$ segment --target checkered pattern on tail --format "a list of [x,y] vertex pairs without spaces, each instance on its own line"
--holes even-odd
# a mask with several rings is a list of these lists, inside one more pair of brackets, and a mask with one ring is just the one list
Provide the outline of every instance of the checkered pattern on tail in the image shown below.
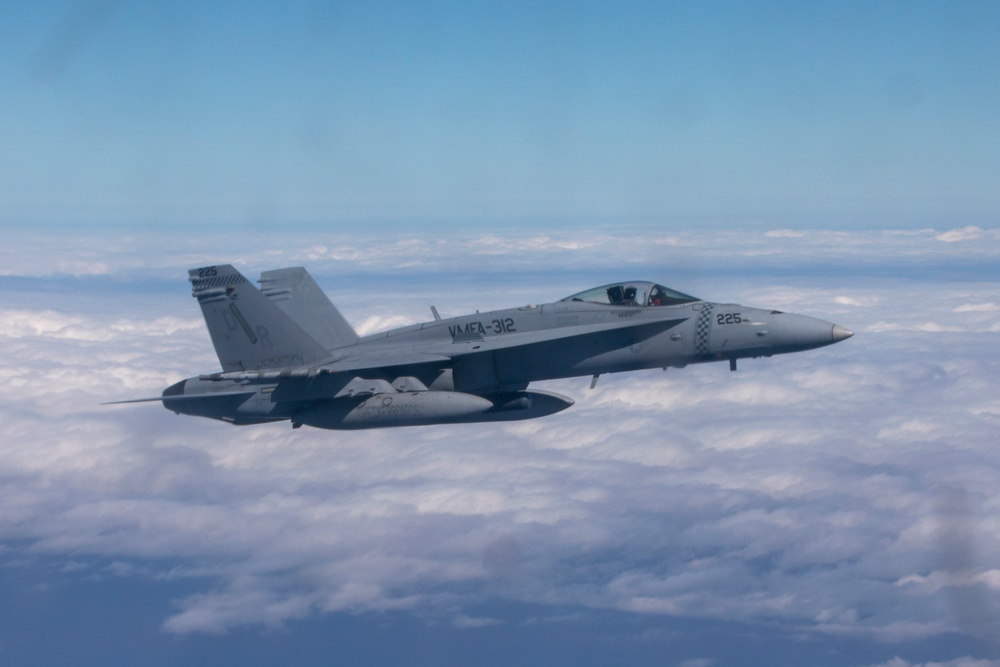
[[195,297],[201,292],[213,288],[225,287],[248,282],[243,275],[236,273],[237,274],[219,275],[211,277],[202,278],[195,276],[190,276],[189,279],[192,284],[192,292]]
[[711,328],[711,324],[714,307],[708,303],[700,311],[696,324],[695,341],[696,352],[700,356],[709,356],[709,336]]

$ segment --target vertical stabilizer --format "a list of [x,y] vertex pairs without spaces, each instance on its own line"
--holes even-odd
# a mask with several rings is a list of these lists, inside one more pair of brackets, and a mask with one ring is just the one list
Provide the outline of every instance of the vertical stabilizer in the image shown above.
[[358,343],[358,335],[335,307],[304,268],[295,267],[266,271],[261,274],[261,292],[322,346],[330,350]]
[[189,270],[189,279],[192,284],[192,294],[198,299],[223,371],[257,370],[299,366],[319,361],[329,356],[326,350],[281,310],[271,302],[231,265],[218,265]]

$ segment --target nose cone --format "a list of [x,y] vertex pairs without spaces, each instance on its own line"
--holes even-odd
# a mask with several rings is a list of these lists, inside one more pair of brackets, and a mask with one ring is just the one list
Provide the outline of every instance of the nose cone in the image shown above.
[[769,336],[773,350],[778,353],[789,352],[811,349],[828,345],[844,340],[853,336],[853,332],[841,326],[816,318],[786,313],[773,314],[771,321]]
[[839,325],[834,325],[832,330],[833,342],[839,342],[853,336],[853,332]]

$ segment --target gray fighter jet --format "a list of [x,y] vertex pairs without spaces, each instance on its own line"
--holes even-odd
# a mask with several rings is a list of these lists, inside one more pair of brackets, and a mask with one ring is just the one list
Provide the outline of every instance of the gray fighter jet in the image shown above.
[[263,272],[259,290],[229,264],[190,269],[189,276],[223,370],[190,378],[168,387],[160,397],[123,402],[158,401],[174,412],[222,420],[239,426],[290,419],[294,428],[304,425],[327,429],[358,429],[398,426],[519,420],[546,416],[571,407],[573,400],[555,393],[528,388],[531,382],[579,376],[593,376],[592,388],[601,374],[656,368],[684,368],[687,364],[726,360],[735,371],[737,360],[814,349],[852,337],[852,331],[819,319],[772,310],[708,302],[649,281],[630,281],[597,287],[551,303],[442,319],[433,307],[434,320],[360,338],[302,267]]

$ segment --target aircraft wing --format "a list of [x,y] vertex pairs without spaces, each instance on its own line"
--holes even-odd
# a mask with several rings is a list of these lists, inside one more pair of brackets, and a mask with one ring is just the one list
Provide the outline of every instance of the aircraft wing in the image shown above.
[[688,318],[637,323],[612,322],[566,328],[513,333],[490,337],[464,338],[460,341],[439,343],[430,348],[414,349],[383,350],[373,349],[362,352],[356,356],[323,364],[312,372],[324,373],[355,372],[388,368],[433,364],[447,368],[455,358],[508,350],[529,350],[538,346],[566,342],[585,343],[591,338],[596,345],[606,345],[611,349],[643,341],[678,325]]
[[461,351],[451,351],[450,357],[496,351],[563,340],[577,342],[587,339],[599,340],[613,333],[617,335],[627,334],[629,338],[637,342],[642,341],[672,328],[685,321],[687,318],[635,323],[610,322],[574,327],[570,330],[559,328],[538,331],[520,332],[491,337],[484,337],[480,340],[468,340],[452,343],[453,346],[461,346]]
[[200,380],[275,380],[298,377],[308,378],[326,374],[353,373],[411,366],[436,365],[447,368],[455,358],[507,350],[527,349],[562,341],[586,342],[590,338],[595,344],[608,343],[613,347],[642,341],[674,327],[687,319],[686,318],[635,323],[612,322],[558,329],[512,333],[503,335],[436,344],[427,348],[410,348],[375,347],[351,351],[341,358],[333,357],[318,364],[279,369],[265,369],[254,371],[233,371],[199,376]]
[[452,357],[440,354],[405,349],[403,350],[373,350],[358,352],[340,359],[333,358],[318,365],[305,365],[292,368],[255,371],[241,371],[217,373],[198,376],[202,380],[274,380],[297,377],[313,377],[323,374],[330,374],[411,366],[434,364],[444,367],[450,364]]

